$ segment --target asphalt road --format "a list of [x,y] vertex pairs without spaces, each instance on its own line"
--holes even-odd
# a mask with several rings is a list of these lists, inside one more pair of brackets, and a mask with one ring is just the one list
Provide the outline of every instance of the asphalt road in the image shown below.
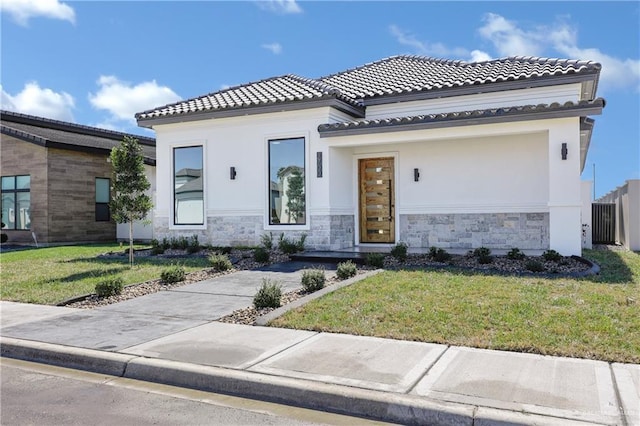
[[149,425],[311,425],[318,424],[357,425],[382,424],[357,418],[222,395],[120,378],[3,358],[0,361],[0,422],[3,426],[22,425],[134,425],[138,426]]

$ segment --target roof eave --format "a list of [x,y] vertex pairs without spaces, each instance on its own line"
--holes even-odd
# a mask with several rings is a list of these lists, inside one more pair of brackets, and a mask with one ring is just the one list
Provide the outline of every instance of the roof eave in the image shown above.
[[441,120],[426,121],[411,123],[378,123],[366,125],[361,127],[345,128],[323,128],[323,125],[319,126],[318,131],[321,138],[391,132],[432,129],[489,124],[511,122],[574,117],[583,117],[589,115],[599,115],[602,111],[603,105],[595,104],[596,105],[580,106],[576,107],[552,110],[533,111],[509,113],[502,115],[494,115],[483,117],[479,117],[445,118]]
[[[467,85],[455,87],[449,87],[396,94],[375,95],[371,97],[367,97],[362,100],[364,106],[378,105],[390,103],[423,100],[477,94],[550,86],[577,83],[583,83],[591,81],[596,85],[600,71],[555,76],[549,76],[516,80]],[[591,94],[590,98],[584,100],[592,100],[595,93],[595,88]]]
[[363,107],[356,106],[331,96],[319,99],[294,100],[281,102],[265,105],[248,106],[215,110],[209,110],[168,115],[159,117],[141,118],[136,117],[139,127],[152,128],[156,125],[179,123],[211,119],[225,118],[269,113],[280,112],[284,112],[328,106],[343,112],[355,118],[364,118],[365,112]]
[[581,117],[580,128],[580,155],[581,167],[580,172],[582,173],[586,164],[586,160],[591,141],[593,130],[595,124],[595,120],[588,117]]

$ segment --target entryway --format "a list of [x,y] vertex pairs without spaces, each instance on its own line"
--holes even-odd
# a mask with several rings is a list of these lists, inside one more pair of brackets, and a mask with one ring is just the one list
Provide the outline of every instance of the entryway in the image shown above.
[[359,231],[361,243],[395,243],[395,211],[394,188],[394,158],[390,157],[382,158],[368,158],[359,160]]

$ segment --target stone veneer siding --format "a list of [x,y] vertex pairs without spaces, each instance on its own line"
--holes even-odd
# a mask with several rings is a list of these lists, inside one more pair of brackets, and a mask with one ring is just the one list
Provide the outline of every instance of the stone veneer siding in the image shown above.
[[481,213],[479,214],[416,214],[400,215],[400,236],[398,240],[407,243],[409,247],[432,247],[456,249],[470,249],[480,247],[485,247],[495,249],[508,249],[513,248],[543,250],[549,248],[549,213]]
[[207,230],[187,229],[169,229],[169,222],[168,218],[155,217],[154,235],[156,239],[186,237],[197,235],[200,242],[217,246],[251,246],[260,244],[262,235],[271,233],[275,245],[283,232],[287,238],[296,240],[306,233],[305,248],[319,250],[333,250],[343,248],[352,247],[354,243],[354,215],[315,215],[310,217],[310,230],[264,230],[263,216],[219,216],[207,217]]

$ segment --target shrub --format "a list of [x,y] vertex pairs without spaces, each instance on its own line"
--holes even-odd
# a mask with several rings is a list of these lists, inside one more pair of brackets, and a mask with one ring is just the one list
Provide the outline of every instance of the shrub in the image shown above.
[[357,274],[357,268],[355,264],[351,260],[347,260],[349,261],[339,263],[337,266],[336,276],[337,274],[338,279],[343,280],[353,277]]
[[122,277],[112,277],[101,281],[96,284],[95,289],[95,293],[100,297],[108,297],[121,294],[124,287],[124,283]]
[[262,286],[258,290],[253,300],[253,304],[256,309],[267,308],[276,308],[281,306],[281,298],[282,296],[281,285],[268,279],[262,279]]
[[188,241],[188,245],[186,249],[188,253],[192,254],[195,253],[199,252],[201,249],[198,239],[198,237],[196,234],[192,235]]
[[166,250],[170,248],[171,248],[171,244],[169,240],[165,237],[162,241],[161,246],[164,249],[162,250]]
[[407,258],[407,253],[408,247],[406,243],[401,242],[397,244],[391,249],[391,255],[400,262],[404,262]]
[[159,255],[164,253],[165,249],[161,246],[156,246],[158,247],[152,247],[151,252],[152,255]]
[[379,268],[383,268],[384,264],[384,255],[380,253],[368,253],[366,257],[366,263],[367,265]]
[[542,255],[542,256],[545,260],[550,261],[558,262],[563,259],[561,254],[556,251],[551,249],[545,251]]
[[227,255],[231,253],[233,249],[232,247],[228,246],[209,246],[210,250],[218,254],[223,254]]
[[522,252],[517,248],[513,248],[506,255],[508,259],[513,260],[522,260],[525,258],[525,254]]
[[477,258],[479,264],[488,264],[493,262],[493,256],[487,256],[483,255],[478,257]]
[[211,254],[209,257],[209,261],[211,265],[213,270],[220,272],[229,270],[233,267],[231,262],[228,257],[224,254]]
[[7,242],[8,240],[8,235],[3,233],[1,234],[0,235],[0,242],[3,243]]
[[491,256],[491,251],[489,248],[483,247],[478,247],[480,248],[476,248],[473,252],[473,256],[478,258],[483,257]]
[[292,254],[304,251],[304,246],[306,238],[306,234],[302,234],[298,241],[291,240],[285,237],[284,234],[281,234],[278,246],[281,251],[286,254]]
[[431,246],[429,255],[434,261],[442,263],[449,261],[451,259],[451,255],[445,250],[441,248],[438,248],[432,247]]
[[253,256],[254,260],[259,263],[265,263],[269,262],[270,256],[269,251],[265,248],[263,247],[259,247],[255,249]]
[[320,269],[309,269],[304,271],[303,272],[301,282],[303,290],[307,293],[315,292],[323,288],[325,284],[325,275],[324,270]]
[[160,278],[163,283],[170,284],[179,282],[184,281],[186,276],[185,271],[183,267],[179,265],[173,265],[166,268],[161,272]]
[[530,260],[526,262],[525,267],[528,270],[532,272],[543,272],[545,269],[543,264],[536,260]]
[[270,231],[269,233],[262,234],[261,239],[261,244],[263,248],[267,250],[271,250],[273,247],[273,235]]

